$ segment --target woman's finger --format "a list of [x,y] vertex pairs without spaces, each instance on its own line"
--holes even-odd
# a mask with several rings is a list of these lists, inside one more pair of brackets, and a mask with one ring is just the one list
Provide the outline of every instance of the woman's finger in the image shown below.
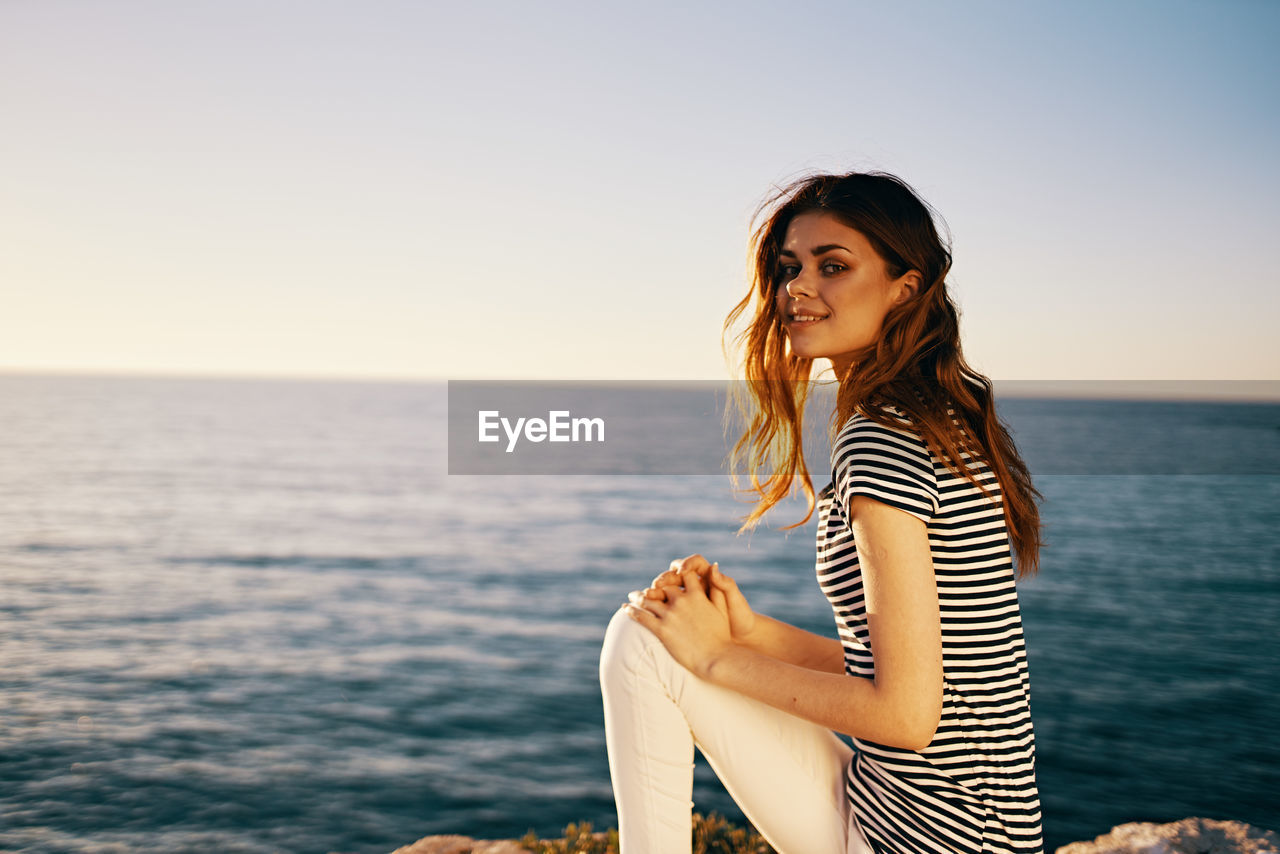
[[687,568],[681,573],[684,589],[698,592],[704,592],[705,588],[702,576],[697,569]]
[[731,577],[726,575],[718,569],[718,564],[713,564],[708,576],[711,583],[715,586],[727,592],[736,586],[735,580]]
[[631,604],[639,606],[647,599],[664,599],[665,595],[662,591],[651,588],[641,590],[635,590],[628,593],[627,599]]
[[681,574],[687,571],[692,570],[701,574],[707,570],[711,565],[701,554],[694,554],[682,559],[672,561],[671,568]]
[[653,614],[642,608],[630,604],[626,604],[621,607],[629,617],[652,631],[656,632],[658,625],[658,620]]
[[651,585],[653,587],[677,586],[681,583],[679,573],[674,569],[669,569],[664,571],[655,577]]
[[628,605],[645,611],[659,618],[663,617],[670,608],[672,604],[669,600],[663,599],[653,599],[645,597],[635,602],[629,602]]

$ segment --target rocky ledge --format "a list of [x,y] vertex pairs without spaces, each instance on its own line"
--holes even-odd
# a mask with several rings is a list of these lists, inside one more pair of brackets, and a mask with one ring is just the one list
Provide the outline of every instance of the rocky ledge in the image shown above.
[[[1130,823],[1117,826],[1108,833],[1088,842],[1075,842],[1057,849],[1055,854],[1280,854],[1280,837],[1274,832],[1259,829],[1240,822],[1195,818],[1189,818],[1168,824]],[[513,840],[488,841],[459,836],[431,836],[395,850],[392,854],[529,854],[529,850]]]
[[494,841],[473,839],[468,837],[452,835],[444,836],[428,836],[410,845],[396,849],[392,854],[529,854],[529,850],[516,842],[511,840]]
[[1280,836],[1273,832],[1256,828],[1240,822],[1214,820],[1202,818],[1188,818],[1176,822],[1160,825],[1152,823],[1130,823],[1119,826],[1090,842],[1077,842],[1058,848],[1056,854],[1236,854],[1280,854]]

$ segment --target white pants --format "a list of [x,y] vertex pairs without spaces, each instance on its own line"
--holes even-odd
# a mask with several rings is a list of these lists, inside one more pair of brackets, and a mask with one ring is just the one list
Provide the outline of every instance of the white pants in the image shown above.
[[695,742],[743,813],[780,854],[871,854],[844,793],[844,776],[853,750],[829,730],[738,693],[700,680],[675,661],[653,633],[619,610],[609,625],[602,650],[600,670],[609,763],[618,814],[622,854],[684,854],[691,851],[693,752]]

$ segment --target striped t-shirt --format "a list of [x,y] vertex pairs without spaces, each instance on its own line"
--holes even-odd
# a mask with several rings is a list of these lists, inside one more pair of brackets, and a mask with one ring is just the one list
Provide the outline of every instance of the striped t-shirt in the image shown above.
[[819,493],[816,571],[819,583],[833,608],[849,675],[870,678],[875,672],[857,551],[847,511],[854,495],[866,495],[912,514],[926,523],[939,595],[944,680],[942,717],[933,741],[919,752],[854,738],[856,751],[846,775],[846,791],[859,823],[876,854],[984,854],[988,852],[1038,852],[1042,850],[1040,807],[1034,769],[1034,740],[1029,705],[1028,671],[1010,547],[1001,494],[993,472],[983,463],[968,463],[995,498],[994,502],[932,455],[900,410],[892,409],[903,428],[888,428],[856,413],[845,423],[832,448],[832,482]]

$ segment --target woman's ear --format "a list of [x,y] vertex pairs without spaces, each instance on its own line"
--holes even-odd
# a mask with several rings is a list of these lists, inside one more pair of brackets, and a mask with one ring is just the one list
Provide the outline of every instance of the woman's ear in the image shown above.
[[922,278],[918,271],[910,270],[893,282],[899,289],[894,301],[895,306],[915,297],[919,293],[922,283]]

